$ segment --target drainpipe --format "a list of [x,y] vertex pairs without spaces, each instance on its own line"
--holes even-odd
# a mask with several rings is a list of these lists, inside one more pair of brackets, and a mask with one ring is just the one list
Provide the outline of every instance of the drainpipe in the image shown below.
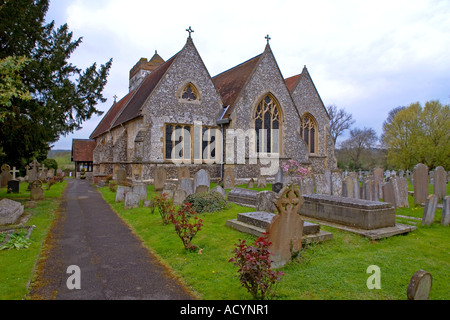
[[222,137],[222,156],[221,163],[220,178],[221,182],[223,180],[224,168],[224,158],[225,148],[224,129],[224,125],[230,123],[230,119],[228,118],[222,118],[225,114],[229,107],[229,106],[224,105],[223,108],[223,110],[217,121],[216,120],[217,125],[219,125],[221,129]]

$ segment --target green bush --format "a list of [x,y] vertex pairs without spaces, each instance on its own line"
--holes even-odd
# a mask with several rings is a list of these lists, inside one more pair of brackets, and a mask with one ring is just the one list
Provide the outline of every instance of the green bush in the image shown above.
[[223,198],[221,194],[217,192],[212,192],[208,193],[204,193],[192,194],[187,197],[185,201],[192,204],[192,210],[197,213],[210,212],[216,212],[221,210],[226,207],[227,203]]
[[53,168],[56,171],[58,168],[58,164],[56,160],[54,159],[48,158],[46,159],[41,163],[46,166],[45,167],[49,169]]

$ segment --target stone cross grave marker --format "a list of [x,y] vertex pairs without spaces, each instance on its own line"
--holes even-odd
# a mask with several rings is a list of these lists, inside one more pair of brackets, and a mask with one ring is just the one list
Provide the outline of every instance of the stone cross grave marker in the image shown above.
[[425,203],[424,211],[422,221],[422,225],[430,225],[434,222],[435,214],[437,206],[438,198],[436,195],[432,194],[433,195],[429,195]]
[[429,193],[428,178],[428,169],[426,165],[419,163],[414,168],[413,176],[414,184],[414,205],[422,203],[426,201]]
[[432,285],[432,278],[431,274],[423,270],[418,270],[412,277],[408,285],[407,290],[407,296],[408,300],[428,300]]
[[305,202],[297,185],[291,184],[291,185],[284,187],[276,205],[278,211],[278,215],[275,215],[267,229],[268,235],[268,240],[272,243],[269,249],[272,254],[273,262],[272,266],[275,268],[281,267],[289,261],[294,253],[299,251],[302,246],[302,239],[304,222],[298,214],[299,209],[303,204]]
[[12,180],[16,180],[16,173],[18,173],[21,171],[17,170],[16,169],[15,165],[12,170],[9,172],[12,173]]

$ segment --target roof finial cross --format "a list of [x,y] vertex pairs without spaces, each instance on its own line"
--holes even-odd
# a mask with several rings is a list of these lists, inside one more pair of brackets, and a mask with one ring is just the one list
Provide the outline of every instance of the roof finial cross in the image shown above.
[[267,36],[264,38],[267,40],[267,44],[269,44],[269,42],[271,39],[267,33]]
[[113,96],[114,100],[114,104],[116,104],[116,103],[118,96],[116,95]]
[[188,27],[190,28],[185,30],[188,32],[189,32],[189,38],[191,38],[191,33],[192,33],[195,31],[191,29],[191,26]]

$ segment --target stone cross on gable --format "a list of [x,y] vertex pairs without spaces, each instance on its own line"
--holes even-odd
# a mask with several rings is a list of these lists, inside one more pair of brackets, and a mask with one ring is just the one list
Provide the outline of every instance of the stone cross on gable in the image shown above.
[[189,32],[189,38],[191,38],[191,33],[195,32],[194,31],[194,29],[193,31],[190,25],[188,30],[187,28],[186,31]]
[[14,169],[9,172],[12,173],[13,177],[13,180],[16,180],[16,173],[19,173],[20,171],[15,169],[17,168],[15,167],[12,168]]
[[114,100],[114,104],[116,104],[118,96],[116,95],[113,96]]
[[269,44],[269,42],[271,39],[268,34],[267,34],[265,38],[267,40],[267,44]]

